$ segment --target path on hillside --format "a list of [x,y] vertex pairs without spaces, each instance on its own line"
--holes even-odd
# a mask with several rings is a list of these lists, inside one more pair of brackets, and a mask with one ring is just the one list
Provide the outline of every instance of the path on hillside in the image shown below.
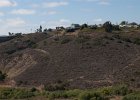
[[48,54],[50,55],[50,53],[42,49],[35,49],[35,51],[37,51],[41,53]]

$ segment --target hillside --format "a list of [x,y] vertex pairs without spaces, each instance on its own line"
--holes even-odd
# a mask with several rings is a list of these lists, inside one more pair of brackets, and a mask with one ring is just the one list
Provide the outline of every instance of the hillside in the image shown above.
[[8,41],[0,43],[0,69],[8,75],[5,82],[9,82],[13,79],[16,83],[16,85],[32,86],[32,85],[36,86],[52,84],[60,81],[69,84],[68,88],[69,87],[74,88],[89,88],[94,87],[107,86],[119,83],[124,83],[129,85],[133,87],[140,87],[140,62],[139,64],[140,58],[140,31],[128,32],[122,32],[124,31],[110,33],[102,32],[97,32],[90,30],[77,31],[73,33],[69,33],[61,34],[61,32],[51,32],[47,34],[45,33],[34,33],[20,36]]

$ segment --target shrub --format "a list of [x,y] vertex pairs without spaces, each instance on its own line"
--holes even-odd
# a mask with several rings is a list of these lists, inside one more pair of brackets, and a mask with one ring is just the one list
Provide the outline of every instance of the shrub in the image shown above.
[[15,90],[14,93],[14,98],[16,99],[20,99],[29,98],[34,96],[34,93],[28,90],[22,89],[18,89],[20,90]]
[[112,32],[113,27],[110,21],[108,21],[104,23],[103,26],[104,27],[106,32]]
[[14,90],[6,88],[1,88],[0,91],[0,99],[7,99],[12,97],[13,95],[12,91]]
[[108,100],[106,98],[102,97],[100,93],[96,92],[83,92],[79,95],[79,99],[82,100]]
[[135,38],[134,40],[134,44],[140,45],[140,39],[139,38]]
[[124,85],[119,85],[121,86],[117,86],[112,88],[113,90],[113,94],[118,95],[122,95],[123,96],[129,94],[131,92],[128,88],[128,87]]
[[48,41],[44,41],[43,43],[45,47],[47,43],[47,42]]
[[61,44],[65,44],[71,41],[71,39],[67,38],[63,38],[60,42]]
[[94,46],[98,46],[102,45],[102,46],[106,44],[103,43],[103,39],[102,38],[98,38],[98,39],[93,40],[93,44]]
[[132,43],[132,42],[129,37],[122,37],[121,39],[126,42],[128,42]]
[[11,98],[15,99],[19,99],[30,98],[30,97],[34,96],[34,92],[32,92],[26,89],[22,89],[8,88],[3,88],[1,89],[0,90],[0,99],[11,99]]
[[114,38],[112,37],[106,36],[102,37],[109,40],[114,40]]
[[133,73],[137,76],[139,76],[140,74],[140,70],[139,72],[138,70]]
[[68,98],[67,93],[66,95],[65,91],[56,91],[51,93],[50,93],[49,97],[52,99],[53,98]]
[[120,40],[118,40],[117,43],[122,43],[122,41]]
[[77,97],[82,91],[83,90],[73,89],[75,90],[71,90],[64,92],[66,93],[68,97]]
[[37,90],[37,89],[33,87],[33,89],[32,87],[30,91],[32,92],[36,92]]
[[54,93],[52,93],[48,95],[49,100],[52,100],[56,98]]
[[90,37],[88,36],[81,35],[77,37],[76,40],[77,43],[84,43],[88,41],[89,39],[90,41]]
[[59,41],[61,39],[59,37],[55,37],[54,40],[55,41]]
[[113,37],[117,39],[121,39],[121,36],[117,34],[113,35]]
[[37,48],[38,44],[34,44],[30,47],[33,48]]
[[44,88],[48,91],[52,91],[61,90],[65,90],[65,87],[63,85],[55,84],[53,85],[49,85],[46,87]]
[[28,40],[24,42],[28,45],[28,47],[32,48],[36,48],[37,46],[38,45],[34,42],[30,40]]
[[24,82],[20,80],[16,82],[16,85],[19,86],[23,84]]
[[131,93],[133,94],[129,94],[125,96],[124,96],[123,100],[140,100],[140,93]]
[[0,81],[4,81],[5,77],[6,79],[6,74],[4,72],[3,74],[1,70],[0,73]]
[[66,82],[63,82],[59,83],[52,84],[45,86],[45,90],[48,91],[53,91],[62,90],[66,90],[66,88],[70,85]]
[[84,92],[80,94],[79,97],[80,100],[90,100],[92,98],[91,94],[87,92]]
[[107,87],[99,89],[99,92],[102,94],[106,96],[107,94],[107,96],[112,94],[112,87]]

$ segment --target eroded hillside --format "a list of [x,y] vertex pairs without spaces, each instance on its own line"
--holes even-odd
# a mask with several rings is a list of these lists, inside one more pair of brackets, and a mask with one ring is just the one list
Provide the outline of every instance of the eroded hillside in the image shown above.
[[0,69],[8,74],[7,80],[14,80],[18,83],[20,82],[24,85],[33,85],[37,86],[42,84],[46,85],[51,83],[55,83],[59,81],[70,83],[69,84],[70,87],[87,88],[93,87],[106,86],[118,83],[125,83],[135,87],[140,87],[140,69],[139,65],[140,57],[140,37],[139,32],[131,33],[116,33],[84,32],[78,31],[74,33],[63,34],[57,35],[59,34],[53,35],[42,33],[37,33],[26,35],[20,36],[22,37],[17,37],[9,41],[0,44]]

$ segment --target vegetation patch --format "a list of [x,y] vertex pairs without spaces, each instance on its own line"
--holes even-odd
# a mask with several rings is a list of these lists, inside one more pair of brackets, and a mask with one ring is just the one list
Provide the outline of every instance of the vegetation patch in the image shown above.
[[94,29],[86,28],[85,28],[80,31],[80,32],[84,34],[84,33],[89,34],[94,32]]
[[57,82],[54,84],[52,84],[45,86],[45,90],[48,91],[56,91],[60,90],[58,91],[62,90],[66,90],[69,85],[67,82],[57,81],[59,82]]
[[140,45],[140,38],[134,38],[134,44]]
[[70,90],[62,88],[52,89],[45,88],[43,91],[39,91],[35,88],[28,89],[22,88],[0,88],[0,99],[24,99],[33,97],[40,96],[47,98],[50,100],[59,99],[67,99],[84,100],[110,100],[111,97],[116,96],[122,96],[124,97],[123,100],[140,100],[140,92],[134,92],[125,85],[120,85],[111,87],[106,87],[95,89],[87,89],[89,90],[74,89]]
[[90,40],[92,38],[89,36],[81,35],[77,37],[75,41],[80,44],[83,43],[84,43]]
[[4,81],[7,75],[4,73],[3,74],[1,70],[0,73],[0,81]]
[[136,93],[132,93],[125,96],[124,96],[123,100],[140,100],[140,92]]
[[29,89],[24,89],[10,88],[0,88],[0,99],[20,99],[29,98],[35,96],[35,92],[30,91]]
[[28,45],[28,47],[32,48],[36,48],[37,46],[38,45],[34,42],[30,40],[28,40],[24,42]]
[[93,45],[96,46],[102,45],[103,41],[102,43],[102,39],[98,39],[94,40],[94,41]]
[[70,42],[72,40],[69,38],[63,38],[60,42],[61,44],[65,44]]

